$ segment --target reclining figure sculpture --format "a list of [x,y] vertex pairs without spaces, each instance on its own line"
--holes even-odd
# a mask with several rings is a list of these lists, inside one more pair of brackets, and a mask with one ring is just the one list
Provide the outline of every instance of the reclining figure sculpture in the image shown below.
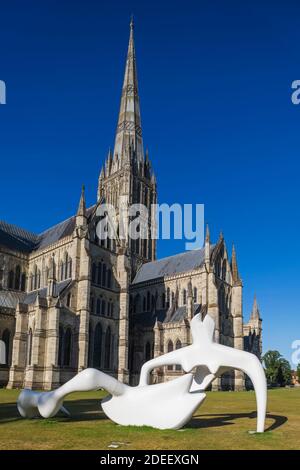
[[[122,425],[150,426],[161,429],[179,429],[189,421],[195,411],[204,400],[206,396],[204,391],[216,377],[231,369],[237,369],[247,374],[252,381],[256,395],[257,411],[257,432],[264,432],[267,397],[267,391],[266,380],[263,368],[258,358],[253,354],[222,345],[214,342],[214,320],[207,314],[202,322],[201,315],[197,313],[191,321],[192,344],[155,358],[145,363],[141,370],[139,385],[134,387],[126,385],[112,377],[96,369],[89,368],[82,371],[69,381],[54,391],[48,392],[36,392],[25,389],[20,393],[17,405],[21,416],[29,418],[40,415],[45,418],[54,417],[59,410],[67,413],[63,406],[63,400],[67,394],[77,391],[88,391],[104,389],[111,394],[102,400],[102,408],[105,414],[113,421]],[[150,385],[149,381],[151,369],[169,365],[180,365],[186,374],[168,382]]]

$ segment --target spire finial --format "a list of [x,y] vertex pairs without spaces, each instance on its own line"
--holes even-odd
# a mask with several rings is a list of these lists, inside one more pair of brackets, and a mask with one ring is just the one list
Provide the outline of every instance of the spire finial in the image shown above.
[[77,215],[78,216],[85,216],[86,211],[85,194],[85,186],[86,185],[82,184],[81,194],[78,208]]
[[134,16],[135,15],[131,14],[130,21],[130,30],[132,31],[134,28]]
[[206,224],[206,232],[205,241],[208,242],[210,241],[210,233],[209,226],[210,225]]

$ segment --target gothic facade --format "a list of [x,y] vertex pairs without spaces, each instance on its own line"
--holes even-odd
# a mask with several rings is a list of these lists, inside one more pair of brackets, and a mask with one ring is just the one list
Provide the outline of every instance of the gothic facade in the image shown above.
[[[136,384],[141,366],[146,360],[190,343],[190,320],[198,311],[203,316],[210,314],[216,322],[216,340],[223,344],[251,351],[261,356],[261,319],[256,300],[248,324],[243,322],[242,295],[242,283],[239,275],[235,248],[229,256],[222,233],[216,243],[212,243],[208,228],[203,248],[156,260],[156,240],[149,238],[142,240],[110,238],[99,240],[96,233],[96,226],[99,220],[97,209],[103,200],[116,208],[116,220],[129,220],[128,208],[131,204],[142,203],[149,209],[145,225],[150,234],[152,217],[151,206],[157,202],[157,184],[148,153],[144,154],[132,22],[129,42],[119,116],[113,152],[109,153],[98,180],[97,201],[87,209],[83,187],[76,214],[39,235],[0,221],[0,337],[6,344],[6,364],[0,367],[0,382],[1,386],[46,389],[57,387],[88,366],[96,367],[132,384]],[[225,376],[213,383],[213,388],[242,389],[246,382],[240,372],[232,376]],[[153,371],[152,382],[168,380],[182,373],[177,365]]]

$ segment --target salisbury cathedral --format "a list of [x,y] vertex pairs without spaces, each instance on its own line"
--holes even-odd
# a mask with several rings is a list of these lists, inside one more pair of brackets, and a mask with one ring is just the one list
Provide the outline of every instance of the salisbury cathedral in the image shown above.
[[[114,148],[108,155],[99,177],[97,199],[92,207],[86,207],[83,187],[76,214],[40,234],[33,233],[6,222],[0,222],[0,337],[6,344],[6,364],[0,367],[0,384],[9,388],[22,387],[48,390],[57,387],[88,366],[98,368],[128,383],[136,384],[142,364],[153,357],[190,344],[190,322],[195,313],[210,314],[216,322],[215,341],[261,355],[261,319],[256,299],[248,323],[243,322],[242,293],[243,285],[239,274],[235,248],[229,256],[222,233],[216,243],[211,240],[208,227],[203,248],[178,254],[160,260],[156,260],[156,239],[118,241],[114,239],[99,240],[95,230],[98,219],[97,209],[102,200],[114,205],[118,214],[121,206],[142,202],[149,210],[157,201],[157,182],[148,155],[143,145],[132,22]],[[213,389],[244,389],[246,377],[240,372],[214,380]],[[171,379],[182,373],[179,366],[169,366],[152,371],[153,383]]]

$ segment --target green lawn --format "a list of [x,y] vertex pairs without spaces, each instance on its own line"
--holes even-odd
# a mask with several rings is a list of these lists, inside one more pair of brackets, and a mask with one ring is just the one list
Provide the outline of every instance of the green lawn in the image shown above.
[[113,449],[112,445],[119,450],[132,449],[286,449],[300,449],[300,388],[296,389],[276,389],[268,392],[268,402],[267,431],[263,434],[249,434],[248,430],[254,430],[256,426],[255,411],[255,392],[208,392],[206,400],[203,405],[195,414],[192,420],[180,431],[161,431],[150,428],[126,427],[118,426],[107,419],[101,410],[99,398],[105,394],[100,392],[78,393],[73,394],[64,402],[72,415],[71,419],[60,416],[55,418],[26,420],[19,417],[16,407],[16,401],[19,391],[0,389],[0,449]]

